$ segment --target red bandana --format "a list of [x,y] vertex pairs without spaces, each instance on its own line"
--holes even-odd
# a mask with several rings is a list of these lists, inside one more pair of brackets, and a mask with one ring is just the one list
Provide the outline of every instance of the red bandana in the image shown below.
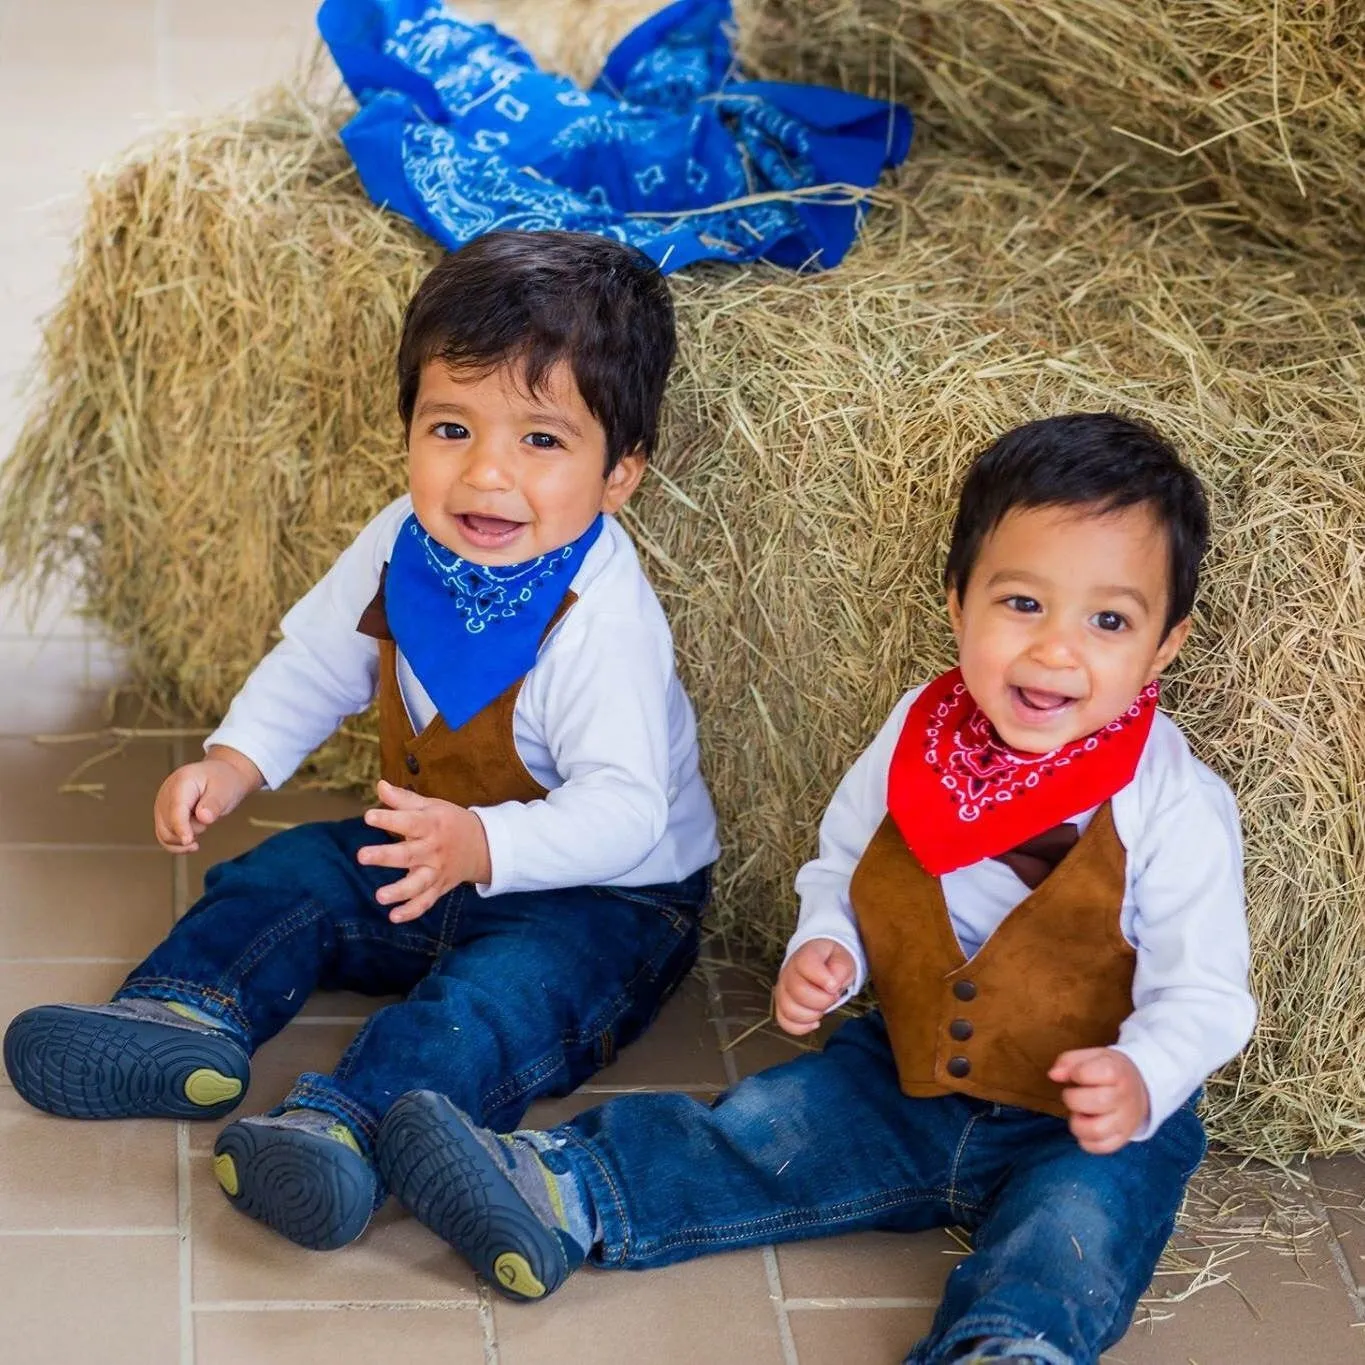
[[911,706],[892,759],[888,784],[888,810],[907,845],[927,872],[936,877],[1010,850],[1072,816],[1099,805],[1132,781],[1152,725],[1158,700],[1158,683],[1150,683],[1125,712],[1100,730],[1046,754],[1024,754],[1003,745],[962,681],[960,670],[955,669],[928,684]]

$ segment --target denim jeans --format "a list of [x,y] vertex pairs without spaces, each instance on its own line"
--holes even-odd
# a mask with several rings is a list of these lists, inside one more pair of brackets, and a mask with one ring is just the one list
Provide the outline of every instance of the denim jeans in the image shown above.
[[569,1093],[642,1033],[696,961],[699,920],[709,892],[709,868],[675,884],[634,888],[590,887],[481,897],[471,885],[455,887],[418,920],[393,925],[374,893],[402,872],[358,864],[357,849],[388,838],[358,819],[298,826],[207,872],[204,895],[127,980],[117,995],[189,1003],[212,1014],[252,1052],[286,1025],[316,988],[407,996],[377,1011],[360,1031],[332,1075],[304,1074],[282,1105],[320,1108],[351,1124],[367,1151],[386,1111],[399,1096],[412,1089],[436,1089],[489,1127],[514,1128],[535,1096]]
[[550,1156],[567,1162],[591,1193],[603,1235],[591,1257],[600,1266],[657,1267],[722,1250],[871,1229],[910,1231],[958,1223],[973,1231],[974,1249],[951,1273],[931,1331],[907,1356],[907,1365],[935,1365],[957,1359],[979,1338],[1031,1343],[1031,1354],[1054,1365],[1093,1365],[1102,1350],[1122,1336],[1171,1231],[1186,1183],[1202,1158],[1205,1142],[1192,1099],[1147,1139],[1102,1157],[1083,1153],[1060,1118],[958,1095],[916,1100],[901,1093],[883,1019],[875,1013],[842,1025],[823,1050],[747,1078],[709,1106],[679,1094],[622,1096],[553,1130],[563,1145]]

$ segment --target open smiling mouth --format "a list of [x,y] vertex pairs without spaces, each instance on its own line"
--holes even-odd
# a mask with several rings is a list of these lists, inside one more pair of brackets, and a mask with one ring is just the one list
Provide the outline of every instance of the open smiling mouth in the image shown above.
[[457,514],[456,519],[465,535],[472,541],[482,545],[494,545],[510,540],[524,527],[525,523],[494,516],[471,513]]
[[1012,686],[1011,691],[1022,709],[1041,718],[1059,714],[1079,699],[1068,695],[1037,689]]

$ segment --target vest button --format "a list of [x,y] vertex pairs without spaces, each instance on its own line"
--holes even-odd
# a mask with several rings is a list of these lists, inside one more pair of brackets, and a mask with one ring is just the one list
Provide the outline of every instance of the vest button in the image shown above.
[[956,1056],[949,1059],[946,1068],[950,1076],[959,1079],[966,1077],[971,1072],[971,1063],[966,1057]]
[[962,980],[955,983],[953,987],[953,994],[958,1000],[966,1002],[975,999],[978,993],[976,985],[972,981]]
[[969,1020],[963,1018],[953,1019],[949,1027],[949,1031],[952,1038],[959,1041],[969,1040],[973,1035],[974,1031],[973,1026]]
[[419,774],[420,768],[420,763],[416,756],[412,754],[408,754],[405,761],[408,772],[414,775]]

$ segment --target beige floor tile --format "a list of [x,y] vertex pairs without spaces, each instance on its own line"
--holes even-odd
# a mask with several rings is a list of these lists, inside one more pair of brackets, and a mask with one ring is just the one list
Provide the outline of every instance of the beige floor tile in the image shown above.
[[232,1208],[216,1184],[209,1160],[200,1154],[192,1159],[193,1290],[195,1303],[224,1302],[444,1303],[475,1301],[477,1294],[473,1272],[451,1250],[390,1200],[358,1241],[335,1252],[306,1251]]
[[165,935],[172,925],[172,870],[169,857],[160,851],[122,848],[109,851],[58,850],[22,851],[0,848],[0,883],[6,887],[6,914],[0,918],[0,958],[105,958],[141,960]]
[[400,997],[394,996],[371,996],[349,991],[320,991],[311,996],[300,1013],[300,1019],[313,1020],[325,1019],[347,1023],[357,1028],[374,1012],[385,1005],[396,1002]]
[[680,1365],[775,1365],[783,1360],[775,1312],[769,1294],[762,1253],[752,1249],[647,1272],[581,1270],[545,1305],[526,1306],[495,1299],[494,1318],[500,1365],[562,1365],[566,1362],[590,1361],[595,1365],[637,1365],[644,1360]]
[[174,1235],[104,1236],[0,1236],[0,1285],[4,1285],[4,1308],[0,1315],[0,1360],[15,1365],[179,1365],[179,1241]]
[[[120,961],[76,962],[67,961],[41,962],[20,960],[0,962],[0,1030],[4,1029],[17,1013],[33,1006],[50,1003],[102,1003],[110,998],[135,964],[133,960]],[[0,1068],[0,1084],[8,1084],[7,1079]]]
[[[303,1071],[330,1072],[357,1031],[359,1025],[306,1024],[294,1022],[263,1046],[252,1059],[252,1079],[242,1103],[231,1117],[243,1117],[264,1112],[282,1101]],[[224,1121],[213,1123],[195,1123],[190,1130],[191,1149],[197,1152],[210,1151]]]
[[931,1306],[937,1303],[948,1274],[964,1253],[944,1229],[908,1234],[866,1232],[824,1240],[786,1244],[776,1249],[783,1290],[787,1299],[884,1298],[924,1300]]
[[592,1085],[620,1089],[644,1088],[677,1089],[708,1087],[723,1088],[727,1080],[716,1033],[708,1015],[707,983],[694,972],[664,1006],[656,1020],[643,1037],[623,1050],[617,1060],[593,1077]]
[[0,1149],[5,1153],[0,1168],[0,1231],[52,1231],[157,1229],[176,1230],[176,1125],[161,1121],[86,1122],[56,1118],[33,1109],[12,1090],[0,1088]]
[[480,1365],[485,1361],[482,1325],[475,1306],[455,1308],[394,1310],[357,1308],[327,1311],[210,1311],[195,1314],[195,1365],[364,1365],[395,1358],[431,1365]]
[[1365,1293],[1365,1158],[1354,1154],[1325,1159],[1316,1159],[1311,1163],[1313,1175],[1320,1199],[1329,1216],[1345,1261],[1355,1284]]
[[879,1308],[836,1308],[795,1310],[790,1312],[789,1319],[799,1365],[883,1365],[900,1365],[908,1349],[929,1330],[933,1314],[931,1309]]
[[[78,765],[109,747],[107,741],[41,745],[22,738],[0,738],[0,844],[31,843],[136,845],[155,848],[152,813],[156,792],[172,766],[170,744],[148,741],[134,741],[117,754],[76,775]],[[99,796],[59,790],[73,778],[78,783],[100,786]]]
[[[1192,1361],[1199,1365],[1280,1365],[1292,1361],[1307,1365],[1358,1365],[1365,1354],[1365,1340],[1326,1238],[1319,1235],[1296,1256],[1280,1254],[1265,1244],[1249,1244],[1243,1256],[1222,1268],[1230,1282],[1216,1284],[1171,1307],[1155,1306],[1155,1314],[1171,1313],[1165,1320],[1153,1321],[1142,1311],[1124,1339],[1103,1357],[1104,1365],[1174,1365]],[[1166,1292],[1179,1292],[1180,1284],[1169,1280],[1161,1285]]]

